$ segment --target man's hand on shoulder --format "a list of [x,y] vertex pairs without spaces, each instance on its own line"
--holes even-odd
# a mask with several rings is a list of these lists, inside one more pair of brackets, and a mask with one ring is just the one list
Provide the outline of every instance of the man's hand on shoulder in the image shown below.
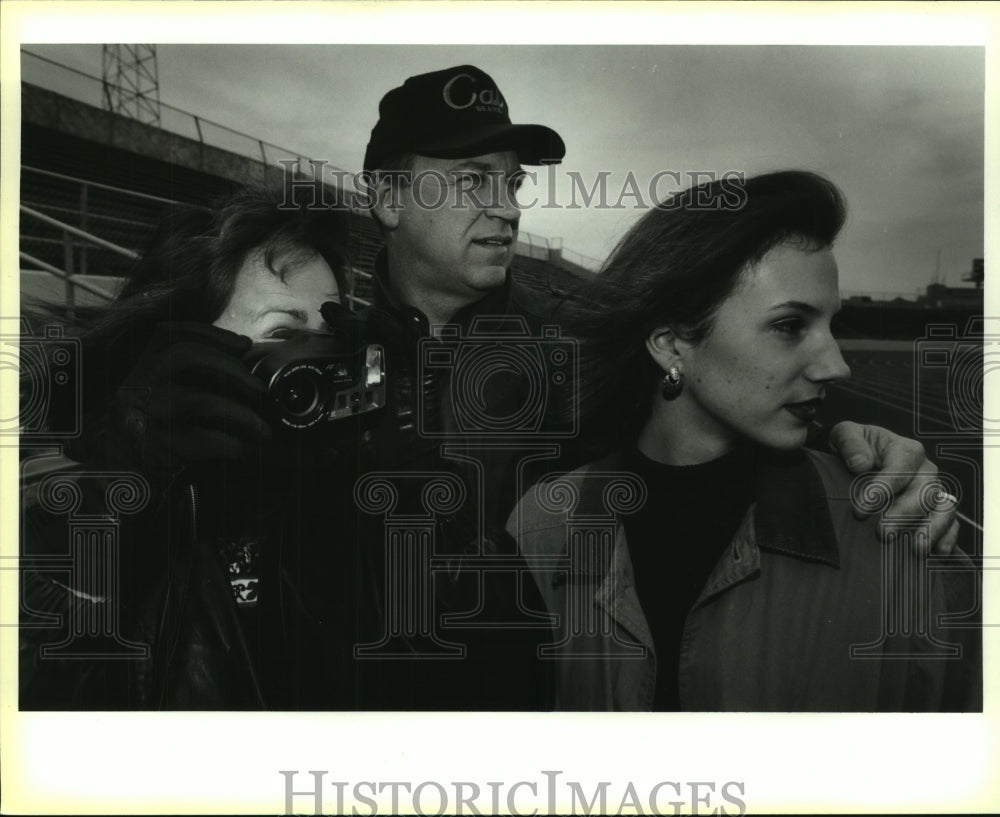
[[[957,541],[959,526],[954,499],[948,496],[938,476],[938,467],[927,458],[922,444],[915,440],[900,436],[884,428],[845,421],[834,426],[830,434],[830,447],[844,462],[849,471],[856,475],[872,472],[891,494],[891,504],[885,512],[886,516],[926,517],[930,524],[930,546],[933,553],[943,555],[951,553]],[[856,506],[855,513],[864,517],[864,511]],[[939,496],[931,508],[929,498]]]

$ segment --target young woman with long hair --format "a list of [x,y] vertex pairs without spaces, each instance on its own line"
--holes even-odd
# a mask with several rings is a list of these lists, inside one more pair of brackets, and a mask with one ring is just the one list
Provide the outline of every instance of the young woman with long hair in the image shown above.
[[[883,555],[894,543],[877,544],[876,518],[856,519],[857,487],[839,458],[803,448],[828,388],[850,375],[830,327],[841,303],[832,246],[846,218],[843,196],[829,180],[810,172],[787,171],[691,187],[648,213],[628,233],[591,285],[565,304],[563,326],[579,340],[581,361],[580,423],[603,456],[567,475],[544,481],[527,492],[509,521],[551,612],[559,616],[559,636],[550,650],[557,667],[559,706],[570,709],[826,710],[922,710],[979,708],[974,631],[945,628],[940,613],[972,609],[970,573],[928,573],[925,561],[906,544],[893,551],[907,567],[900,575],[885,575]],[[886,625],[892,593],[908,594],[916,620]]]

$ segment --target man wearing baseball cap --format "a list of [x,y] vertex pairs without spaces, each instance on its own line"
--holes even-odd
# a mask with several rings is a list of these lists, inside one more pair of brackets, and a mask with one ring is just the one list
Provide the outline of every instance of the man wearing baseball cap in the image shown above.
[[[443,434],[455,427],[454,401],[484,400],[484,414],[496,417],[514,417],[523,406],[526,383],[511,372],[486,379],[477,395],[450,394],[443,370],[436,383],[426,376],[417,388],[416,380],[426,372],[418,356],[420,343],[426,349],[439,327],[448,323],[463,341],[475,342],[476,332],[515,335],[523,329],[537,337],[546,316],[545,305],[513,281],[509,271],[515,255],[521,211],[515,198],[523,176],[522,166],[561,162],[566,146],[555,130],[539,124],[513,124],[505,97],[491,77],[476,66],[464,65],[411,77],[383,97],[363,162],[376,201],[371,213],[379,225],[386,245],[375,261],[374,308],[368,313],[378,333],[395,339],[396,410],[414,417],[412,434],[394,438],[390,454],[393,465],[435,460]],[[486,495],[484,513],[501,528],[515,501],[513,475],[506,461],[489,468],[493,478],[509,478],[507,483]],[[465,443],[475,436],[466,426],[461,436]],[[439,434],[426,434],[431,423],[439,423]]]
[[520,212],[515,197],[522,175],[521,166],[560,162],[566,150],[557,132],[541,124],[512,124],[506,99],[491,77],[476,67],[467,65],[412,77],[383,97],[364,159],[364,170],[371,175],[378,200],[372,213],[382,228],[387,252],[377,265],[376,299],[383,306],[409,305],[421,311],[431,326],[449,322],[464,323],[461,310],[492,294],[488,308],[506,313],[511,294],[507,274],[515,252]]
[[[372,214],[380,226],[386,246],[377,259],[374,280],[375,303],[368,316],[391,341],[390,363],[396,388],[391,406],[395,427],[380,443],[391,453],[383,465],[400,470],[441,464],[441,435],[427,435],[419,420],[446,429],[456,399],[492,400],[486,380],[477,385],[482,393],[458,396],[427,376],[419,365],[418,352],[447,323],[467,342],[471,327],[487,325],[500,332],[511,331],[504,321],[538,331],[547,311],[510,279],[509,269],[514,258],[520,213],[516,198],[523,165],[558,163],[566,153],[560,135],[542,124],[513,124],[505,97],[489,75],[474,66],[464,65],[411,77],[383,97],[363,162],[376,198]],[[857,474],[881,464],[883,471],[919,475],[909,486],[900,484],[895,509],[917,505],[919,489],[938,470],[926,460],[920,445],[878,427],[840,423],[830,437],[850,469]],[[477,479],[492,478],[494,488],[483,497],[478,520],[451,520],[452,545],[463,537],[491,540],[515,500],[502,476],[515,474],[515,447],[495,446],[492,456],[480,457]],[[479,700],[473,687],[459,706],[534,708],[544,702],[507,695]],[[512,673],[500,673],[504,684],[528,689],[540,683],[537,662],[517,660]],[[947,553],[955,542],[956,528],[941,514],[935,536],[935,550]],[[455,685],[444,682],[436,699],[422,689],[415,701],[447,707]],[[472,678],[492,676],[503,661],[472,666]],[[452,611],[469,610],[477,599],[451,594]],[[521,586],[520,608],[541,609],[529,594],[533,587]],[[515,381],[505,391],[515,404],[522,396]],[[470,436],[459,434],[455,440],[470,447]],[[500,552],[510,555],[509,543],[499,543]]]
[[[397,475],[398,513],[424,514],[421,474],[454,474],[468,499],[452,512],[437,515],[434,553],[450,561],[448,570],[435,571],[433,592],[423,596],[438,639],[461,643],[467,654],[460,661],[420,660],[429,645],[426,638],[410,638],[413,654],[399,675],[400,662],[370,657],[369,664],[385,663],[386,672],[371,673],[373,707],[434,708],[538,709],[552,706],[550,663],[538,660],[538,646],[552,641],[542,601],[527,570],[480,573],[469,553],[500,556],[509,566],[517,560],[515,543],[502,530],[507,513],[516,501],[514,446],[478,445],[492,438],[456,421],[455,406],[461,401],[446,364],[427,371],[428,352],[454,353],[460,343],[474,350],[478,332],[536,336],[544,315],[509,274],[516,247],[520,214],[516,196],[524,166],[561,161],[566,150],[557,132],[540,124],[513,124],[506,99],[492,78],[477,67],[465,65],[411,77],[383,97],[363,162],[376,201],[372,211],[386,244],[375,263],[373,307],[367,311],[368,325],[387,351],[390,395],[383,422],[373,435],[374,471]],[[515,417],[527,393],[523,372],[502,371],[481,381],[472,400],[483,400],[483,413],[491,417]],[[371,518],[363,534],[378,586],[387,586],[380,618],[391,621],[395,603],[385,578],[406,573],[380,545],[386,534],[379,518]],[[445,614],[468,618],[478,609],[483,626],[441,627]],[[449,457],[441,443],[462,450],[459,458]],[[448,324],[452,334],[436,340],[439,327]]]
[[560,161],[565,153],[564,143],[556,132],[544,125],[530,124],[512,125],[505,98],[491,77],[483,71],[471,65],[464,65],[407,78],[403,85],[388,92],[380,102],[379,119],[372,131],[364,160],[364,169],[370,171],[383,167],[386,159],[406,154],[416,154],[440,158],[459,158],[501,150],[513,149],[524,164],[534,165]]

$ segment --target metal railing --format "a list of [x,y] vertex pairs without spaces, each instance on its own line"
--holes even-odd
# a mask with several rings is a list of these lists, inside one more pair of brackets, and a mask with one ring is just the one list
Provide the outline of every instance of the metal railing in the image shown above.
[[[94,211],[91,205],[91,192],[96,190],[117,195],[126,201],[145,201],[159,205],[176,205],[180,203],[173,200],[29,166],[21,165],[22,177],[27,175],[66,184],[70,189],[69,195],[76,203],[76,209],[70,209],[33,200],[29,212],[38,213],[40,221],[47,221],[39,211],[43,209],[48,211],[49,226],[59,226],[67,223],[54,217],[61,213],[74,216],[75,225],[68,225],[81,231],[89,238],[74,243],[70,237],[73,233],[63,233],[64,261],[69,274],[88,275],[88,248],[94,246],[109,249],[103,242],[114,244],[98,237],[95,230],[98,224],[135,229],[152,229],[155,225],[149,222],[114,216]],[[137,257],[133,250],[126,250],[133,255],[118,254],[130,259]]]
[[[23,214],[61,230],[63,234],[65,269],[61,269],[22,250],[18,253],[22,260],[34,265],[38,271],[47,272],[63,279],[66,284],[66,307],[71,316],[76,305],[75,288],[81,289],[109,301],[113,301],[117,295],[85,279],[82,274],[74,273],[73,249],[76,243],[73,238],[113,252],[132,261],[139,257],[135,251],[120,246],[93,234],[46,215],[28,206],[21,204],[20,209]],[[354,305],[370,306],[369,301],[350,293],[345,296]],[[353,267],[354,276],[370,280],[371,274]]]
[[[363,306],[371,306],[371,302],[355,295],[352,293],[346,296],[349,301],[355,306],[359,304]],[[352,266],[352,271],[355,278],[360,277],[370,281],[373,277],[370,273]]]
[[63,239],[65,269],[61,269],[24,251],[19,251],[19,257],[38,268],[39,271],[47,272],[63,279],[66,285],[65,294],[67,311],[72,317],[76,304],[76,288],[81,289],[109,301],[115,300],[116,295],[91,282],[74,272],[74,248],[77,243],[74,239],[108,250],[133,261],[138,257],[137,253],[106,240],[86,231],[44,214],[26,205],[20,204],[20,213],[61,230]]
[[572,264],[595,273],[601,268],[602,262],[598,259],[594,257],[563,248],[561,251],[561,257]]
[[181,204],[178,201],[111,185],[100,183],[25,165],[21,165],[22,174],[26,172],[73,183],[79,184],[84,188],[100,189],[120,194],[134,198],[138,198],[163,204]]
[[[238,153],[251,158],[260,158],[265,165],[278,163],[278,157],[296,159],[300,168],[307,159],[303,153],[258,138],[236,129],[167,103],[160,101],[161,117],[161,129],[194,139],[203,144]],[[102,99],[104,82],[101,78],[22,48],[22,54],[96,83],[94,94],[99,101],[95,103],[87,99],[79,100],[100,108]],[[350,173],[327,163],[324,169],[328,167],[331,173]],[[217,138],[224,134],[228,139]],[[163,116],[162,111],[166,111],[169,116]]]
[[[301,152],[260,139],[246,133],[161,101],[159,106],[173,116],[161,117],[161,128],[223,150],[228,150],[252,158],[260,158],[265,165],[282,165],[281,159],[296,161],[296,168],[303,179],[314,178],[316,167],[320,167],[323,178],[338,186],[348,183],[353,187],[353,173],[324,161],[314,160]],[[549,261],[551,248],[561,247],[561,239],[549,239],[522,230],[519,234],[519,248],[526,257]],[[95,94],[100,101],[103,85],[101,78],[22,48],[20,53],[97,83]],[[597,269],[601,263],[597,260],[562,248],[563,257],[586,268]],[[222,134],[232,137],[225,145],[221,139],[210,138]],[[168,126],[168,121],[183,123],[180,128]],[[99,100],[95,106],[100,107]]]
[[519,254],[523,255],[529,258],[548,261],[550,257],[550,245],[548,239],[522,230],[518,234],[516,250]]
[[[83,228],[74,226],[22,203],[19,208],[25,216],[61,230],[65,270],[22,250],[18,253],[22,260],[34,266],[36,271],[46,272],[63,279],[66,283],[66,307],[71,315],[76,305],[75,289],[80,289],[109,301],[114,300],[115,294],[86,279],[86,246],[103,248],[129,260],[136,260],[139,256],[137,252],[109,241]],[[88,215],[87,209],[88,189],[95,188],[129,197],[170,205],[181,204],[173,200],[23,165],[22,171],[80,185],[81,223],[86,223]],[[345,296],[354,306],[370,306],[370,301],[350,293]],[[143,222],[133,222],[99,214],[89,214],[95,218],[109,219],[138,226],[150,226]],[[353,275],[370,281],[371,275],[364,270],[353,268]],[[83,250],[79,255],[80,263],[76,262],[75,249]]]
[[46,215],[22,203],[20,207],[21,212],[50,225],[61,229],[65,237],[74,236],[84,240],[96,246],[109,250],[129,259],[134,260],[138,258],[138,253],[101,238],[93,234]]

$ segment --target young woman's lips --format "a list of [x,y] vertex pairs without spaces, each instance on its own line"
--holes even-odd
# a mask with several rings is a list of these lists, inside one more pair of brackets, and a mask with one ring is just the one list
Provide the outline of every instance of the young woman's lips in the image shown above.
[[803,423],[809,423],[813,421],[822,403],[822,399],[815,399],[794,403],[784,404],[784,408]]

